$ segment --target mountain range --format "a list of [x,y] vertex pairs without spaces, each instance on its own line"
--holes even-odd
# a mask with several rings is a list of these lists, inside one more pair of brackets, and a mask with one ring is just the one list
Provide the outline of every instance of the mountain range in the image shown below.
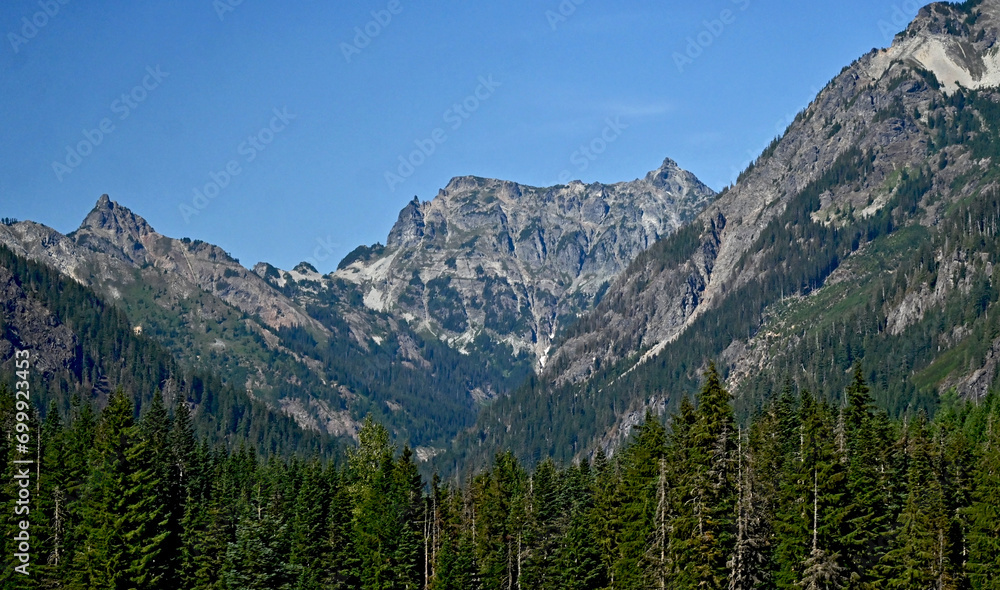
[[[137,214],[103,195],[78,229],[67,236],[32,221],[0,224],[0,241],[14,259],[41,264],[92,293],[127,319],[132,338],[161,347],[179,367],[213,374],[245,404],[313,435],[347,442],[369,414],[442,470],[475,468],[507,448],[528,464],[548,456],[565,462],[617,448],[646,413],[667,414],[696,389],[709,360],[716,360],[743,418],[754,413],[791,381],[836,404],[857,363],[878,392],[876,401],[895,415],[934,410],[943,395],[978,399],[995,384],[1000,347],[1000,291],[995,287],[1000,137],[1000,1],[929,4],[887,49],[874,49],[843,69],[730,187],[717,194],[670,159],[641,179],[608,185],[576,183],[543,188],[469,176],[455,177],[432,200],[406,203],[383,245],[360,246],[325,276],[305,262],[288,271],[263,262],[249,270],[216,245],[161,235]],[[29,344],[38,351],[46,375],[64,375],[86,330],[62,321],[55,295],[47,299],[22,290],[23,276],[0,266],[5,325],[0,346],[0,366],[9,367],[15,346]],[[124,378],[102,365],[77,384],[79,390],[100,400]],[[192,401],[195,418],[208,412]]]
[[[346,440],[355,435],[363,417],[372,414],[393,427],[394,435],[413,444],[424,457],[444,449],[459,431],[472,425],[479,407],[510,391],[544,361],[555,333],[592,307],[607,284],[637,253],[690,220],[711,201],[715,193],[669,159],[642,179],[610,185],[576,183],[540,189],[505,181],[467,177],[455,178],[432,201],[407,203],[383,246],[360,247],[343,260],[338,271],[322,276],[306,262],[286,271],[262,262],[250,271],[219,247],[196,240],[170,238],[155,231],[146,220],[103,194],[77,230],[66,235],[38,223],[9,221],[0,227],[0,242],[15,255],[51,267],[67,278],[87,287],[125,313],[136,336],[152,339],[170,351],[180,365],[217,374],[225,385],[238,389],[279,415],[290,416],[303,429]],[[12,337],[5,348],[4,363],[13,357]]]

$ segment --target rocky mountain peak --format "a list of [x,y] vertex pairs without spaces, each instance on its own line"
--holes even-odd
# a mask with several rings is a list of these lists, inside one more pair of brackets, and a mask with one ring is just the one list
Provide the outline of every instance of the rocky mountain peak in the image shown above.
[[652,182],[656,179],[662,177],[668,177],[676,174],[682,171],[676,162],[669,158],[665,158],[660,167],[655,170],[649,172],[646,176],[646,180]]
[[668,158],[644,179],[610,184],[576,182],[552,187],[534,187],[507,180],[462,176],[452,178],[433,200],[422,202],[416,197],[402,209],[388,237],[383,254],[355,258],[336,272],[338,277],[360,285],[366,306],[382,311],[393,309],[460,347],[485,332],[496,340],[507,342],[517,350],[529,350],[542,362],[559,328],[591,306],[607,282],[624,269],[636,255],[698,214],[715,197],[715,192]]
[[666,158],[658,169],[650,172],[645,176],[645,181],[662,190],[679,194],[683,194],[693,189],[703,193],[707,187],[700,182],[693,174],[680,168],[678,164],[670,158]]
[[1000,55],[996,47],[1000,30],[1000,0],[985,0],[979,3],[954,4],[941,2],[924,6],[907,29],[897,35],[891,47],[876,52],[868,64],[866,74],[872,80],[879,80],[894,64],[899,63],[933,73],[947,94],[959,88],[975,89],[1000,85]]
[[461,176],[453,177],[442,191],[444,194],[465,190],[472,190],[478,187],[484,179],[469,175]]
[[110,199],[109,195],[105,194],[100,197],[95,206],[83,221],[78,231],[86,230],[112,234],[127,234],[136,238],[154,231],[146,220],[129,209]]
[[[672,395],[689,387],[694,366],[713,358],[731,367],[730,384],[737,393],[750,391],[763,368],[795,367],[802,358],[830,358],[814,351],[794,357],[832,332],[831,325],[887,325],[875,338],[904,337],[907,328],[927,319],[922,331],[946,333],[933,346],[943,356],[969,345],[969,327],[930,328],[949,295],[959,302],[963,287],[959,278],[941,281],[936,277],[991,276],[993,253],[979,253],[979,270],[960,275],[956,267],[974,259],[963,239],[978,215],[982,227],[992,212],[1000,139],[1000,44],[1000,0],[927,5],[887,49],[873,50],[843,69],[762,153],[727,192],[702,211],[682,240],[664,240],[643,254],[611,284],[594,311],[570,330],[551,354],[543,380],[588,391],[605,391],[595,407],[613,399],[621,409],[606,431],[610,441],[655,402],[645,384],[654,383]],[[940,356],[918,381],[915,367],[885,380],[903,383],[913,391],[954,386],[966,368],[955,369],[946,381]],[[911,261],[920,244],[933,264],[919,279],[899,260]],[[665,164],[636,185],[680,178]],[[997,364],[990,359],[976,378],[979,384],[993,382]],[[901,358],[913,353],[902,344],[883,342],[868,350],[898,350]],[[634,355],[638,361],[616,376],[605,369]],[[875,285],[889,275],[895,271],[896,295]],[[823,383],[818,371],[802,366],[802,374]],[[836,365],[829,375],[850,374],[850,366]],[[999,340],[982,344],[982,351],[1000,350]],[[873,313],[862,320],[859,310],[871,301]],[[493,424],[494,415],[485,413],[480,424]],[[520,434],[508,426],[507,442]],[[497,414],[513,406],[496,405]],[[969,206],[964,220],[958,212]],[[731,330],[737,320],[745,327]]]
[[123,257],[129,262],[139,264],[146,262],[147,256],[143,242],[146,237],[156,232],[145,219],[110,199],[108,195],[104,193],[94,207],[71,237],[79,243],[88,245],[118,257]]
[[387,247],[396,248],[417,242],[424,236],[424,217],[419,199],[415,196],[400,212],[396,222],[388,234]]

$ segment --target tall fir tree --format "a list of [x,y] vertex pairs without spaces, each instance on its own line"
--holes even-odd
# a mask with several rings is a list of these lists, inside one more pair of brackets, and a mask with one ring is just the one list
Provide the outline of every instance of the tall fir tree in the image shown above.
[[80,587],[101,587],[118,590],[157,588],[163,577],[157,561],[161,556],[163,543],[168,534],[165,510],[158,502],[157,488],[160,484],[154,469],[154,455],[150,441],[141,437],[133,420],[133,405],[120,387],[110,397],[97,428],[95,464],[88,487],[84,516],[85,539],[74,555],[77,575],[74,583]]
[[842,553],[852,574],[848,588],[865,588],[875,582],[874,571],[887,548],[890,525],[889,498],[886,493],[886,480],[891,472],[885,452],[890,446],[885,424],[888,420],[883,412],[877,411],[859,364],[855,368],[853,381],[846,390],[846,405],[843,411],[843,435],[846,445],[848,507],[843,520]]
[[821,566],[826,570],[845,569],[837,562],[842,545],[840,523],[847,508],[845,470],[835,434],[836,429],[831,411],[816,400],[810,392],[803,390],[799,407],[798,432],[792,439],[795,444],[784,464],[775,518],[775,531],[777,538],[775,553],[775,583],[780,588],[794,588],[801,587],[809,569]]
[[1000,570],[1000,416],[994,415],[989,420],[976,471],[974,492],[972,498],[972,504],[966,510],[969,523],[968,544],[968,565],[969,579],[974,590],[1000,590],[1000,578],[997,574]]
[[691,431],[692,447],[689,467],[691,475],[691,491],[696,526],[688,560],[682,564],[680,581],[708,589],[719,589],[727,587],[729,574],[727,565],[735,542],[735,524],[737,488],[736,465],[737,433],[730,395],[723,385],[714,363],[710,363],[704,377],[705,381],[697,397],[697,418]]
[[666,429],[655,415],[647,411],[643,422],[635,427],[632,441],[619,458],[621,475],[618,493],[621,499],[619,520],[622,524],[617,541],[618,553],[613,569],[616,586],[622,588],[637,589],[646,586],[651,576],[656,577],[649,561],[651,543],[654,533],[654,519],[656,512],[656,493],[661,464],[666,448]]
[[413,451],[406,445],[396,462],[392,477],[392,489],[393,507],[398,517],[395,544],[392,561],[395,580],[394,587],[400,590],[417,590],[424,587],[426,570],[424,532],[424,484],[414,460]]
[[946,510],[944,494],[935,467],[937,463],[936,451],[929,435],[925,417],[921,415],[913,424],[910,439],[910,458],[907,476],[908,492],[907,501],[899,518],[891,548],[884,557],[882,570],[885,587],[897,589],[928,588],[946,589],[955,587],[950,572],[951,568],[948,559],[950,548],[948,544],[949,518]]
[[290,562],[299,574],[295,586],[296,590],[318,590],[324,587],[324,582],[330,575],[328,569],[331,558],[328,541],[329,511],[332,499],[329,493],[331,488],[323,469],[317,460],[313,460],[305,467],[302,483],[298,491],[290,521],[290,535],[291,539]]

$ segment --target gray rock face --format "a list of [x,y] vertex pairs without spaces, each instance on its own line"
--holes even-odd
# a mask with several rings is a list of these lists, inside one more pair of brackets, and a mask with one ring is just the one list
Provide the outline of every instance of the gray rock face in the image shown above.
[[604,288],[641,252],[694,218],[716,194],[670,159],[642,179],[609,185],[576,183],[540,189],[511,182],[467,176],[454,178],[431,202],[413,200],[402,211],[389,234],[384,252],[378,257],[356,261],[337,271],[334,277],[356,283],[363,289],[365,305],[373,309],[395,312],[461,347],[481,333],[532,353],[543,365],[557,330],[591,307]]

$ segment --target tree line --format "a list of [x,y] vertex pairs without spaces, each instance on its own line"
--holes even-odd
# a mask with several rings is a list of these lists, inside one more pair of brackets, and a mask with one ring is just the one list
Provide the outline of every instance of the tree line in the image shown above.
[[[185,401],[169,412],[158,393],[137,420],[131,398],[119,389],[99,414],[78,398],[65,419],[53,408],[42,421],[33,416],[34,452],[39,461],[31,511],[31,575],[22,576],[5,569],[3,588],[228,589],[502,590],[670,589],[1000,588],[1000,424],[995,394],[979,404],[949,403],[931,421],[923,413],[895,422],[876,406],[859,369],[837,407],[789,384],[746,427],[735,420],[730,396],[712,365],[695,400],[685,399],[666,425],[649,413],[626,445],[609,456],[599,448],[590,459],[559,467],[549,458],[528,469],[509,452],[498,454],[489,468],[462,481],[423,480],[410,448],[396,449],[386,428],[368,419],[344,462],[260,457],[251,447],[228,450],[196,439]],[[13,440],[0,438],[4,469],[1,501],[7,531],[13,531]],[[8,388],[1,388],[0,407],[5,434],[13,432],[14,402]],[[4,533],[5,555],[13,555],[12,534]]]

